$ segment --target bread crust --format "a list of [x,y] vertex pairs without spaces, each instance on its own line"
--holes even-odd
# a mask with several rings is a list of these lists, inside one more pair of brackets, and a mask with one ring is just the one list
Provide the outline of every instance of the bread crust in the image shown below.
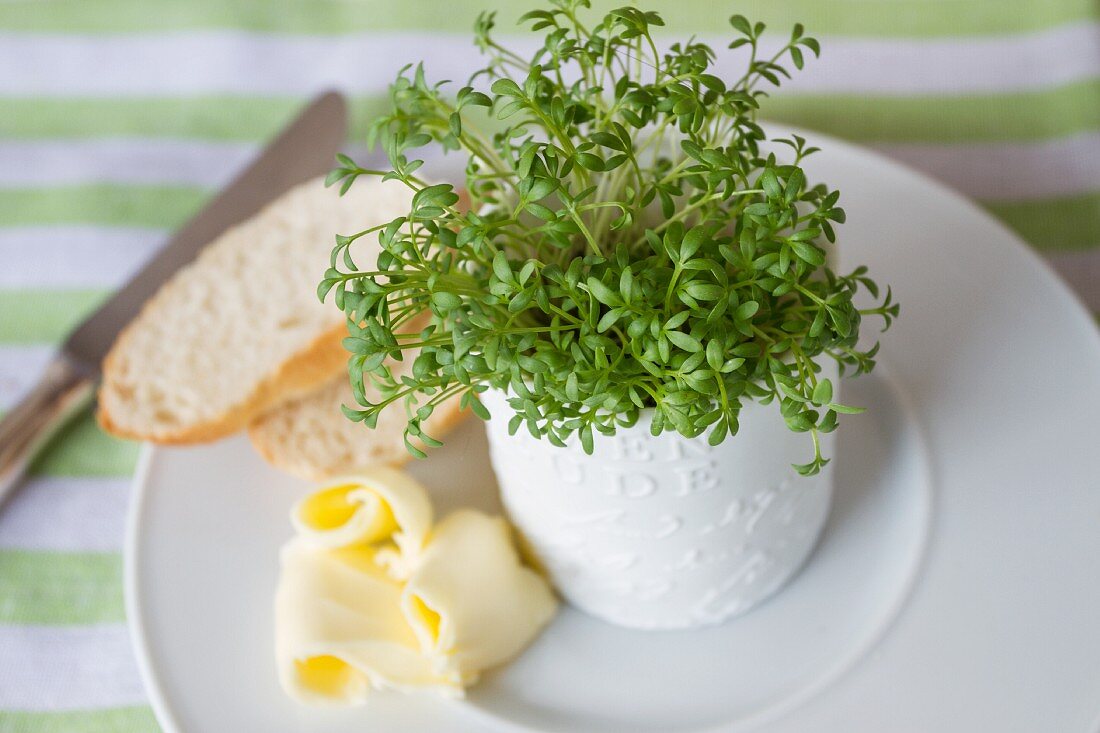
[[[100,400],[96,413],[97,421],[104,430],[119,437],[168,445],[184,445],[211,442],[241,431],[262,413],[310,392],[326,382],[345,369],[348,354],[341,344],[347,334],[346,323],[341,323],[314,339],[308,346],[283,363],[237,403],[213,419],[184,427],[178,430],[136,431],[120,424]],[[152,306],[152,301],[144,307],[141,315],[125,328],[115,345],[105,358],[103,368],[104,380],[102,389],[106,390],[118,387],[109,376],[115,372],[114,361],[122,351],[131,329],[138,326],[142,316]]]
[[[281,410],[295,410],[295,405],[284,405],[257,419],[249,427],[247,432],[250,442],[261,457],[275,468],[307,481],[322,481],[364,466],[339,466],[325,467],[309,461],[299,453],[292,457],[278,447],[278,436],[267,425],[268,420],[278,418]],[[436,407],[426,428],[433,437],[442,437],[469,416],[469,410],[460,410],[460,399],[453,398]],[[405,449],[398,452],[384,451],[393,454],[391,458],[380,458],[374,462],[392,466],[402,466],[413,457]],[[364,427],[362,440],[368,443],[374,439],[373,432]],[[335,413],[331,416],[334,421],[347,419],[341,414]]]

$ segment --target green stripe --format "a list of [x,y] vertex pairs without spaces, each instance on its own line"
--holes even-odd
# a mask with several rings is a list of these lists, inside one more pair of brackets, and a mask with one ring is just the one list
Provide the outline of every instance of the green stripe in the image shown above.
[[96,184],[35,189],[12,189],[0,190],[0,226],[17,226],[73,223],[107,225],[125,225],[167,229],[177,227],[197,211],[211,193],[195,187],[171,186],[137,186],[106,184]]
[[[160,0],[151,3],[146,0],[55,0],[36,2],[23,1],[0,3],[0,29],[27,31],[86,32],[108,33],[226,28],[299,33],[342,33],[393,29],[467,33],[483,4],[471,2],[438,3],[385,0],[287,0],[275,3],[265,0]],[[826,3],[819,0],[742,0],[736,3],[707,0],[678,0],[674,3],[650,1],[644,7],[660,9],[672,32],[717,32],[726,27],[725,20],[734,11],[785,29],[798,20],[814,33],[911,37],[978,35],[1024,32],[1097,16],[1095,0],[1051,0],[1015,4],[1007,9],[1003,0],[836,0]],[[524,0],[500,4],[499,27],[510,31],[521,12],[544,3]],[[622,4],[622,0],[596,0],[593,6],[602,12]]]
[[[0,138],[34,139],[120,137],[183,138],[259,142],[269,138],[293,117],[305,102],[305,98],[283,97],[243,97],[203,96],[199,97],[105,98],[11,98],[0,101],[4,111],[0,118]],[[389,108],[388,97],[359,98],[352,102],[353,138],[362,140],[372,119]]]
[[985,207],[1037,248],[1051,250],[1069,250],[1093,248],[1100,245],[1100,191],[1079,196],[1046,200],[1019,202],[985,202]]
[[159,733],[160,729],[150,708],[146,707],[116,708],[92,710],[77,710],[57,712],[0,711],[0,733]]
[[51,343],[58,342],[100,304],[105,300],[111,291],[99,289],[79,290],[14,290],[0,290],[0,344],[7,345]]
[[939,144],[1032,141],[1059,137],[1100,129],[1100,78],[1035,92],[941,97],[900,97],[864,95],[816,95],[780,94],[762,102],[762,113],[765,118],[822,131],[844,139],[862,142],[910,142]]
[[78,477],[84,476],[111,477],[127,477],[132,475],[138,459],[140,444],[112,437],[101,430],[90,410],[64,428],[39,456],[29,470],[32,475]]
[[73,553],[19,550],[0,550],[0,623],[43,625],[70,625],[120,622],[125,620],[122,588],[122,558],[120,553]]
[[[865,95],[824,95],[785,93],[764,101],[764,116],[775,121],[792,123],[855,141],[953,143],[1040,140],[1100,129],[1100,78],[1039,91],[967,96],[902,97]],[[232,97],[213,96],[192,98],[58,99],[5,99],[0,120],[0,137],[26,139],[120,137],[181,138],[257,142],[270,138],[301,106],[305,99],[282,97]],[[353,100],[353,139],[363,140],[369,121],[390,107],[386,97],[369,97]]]

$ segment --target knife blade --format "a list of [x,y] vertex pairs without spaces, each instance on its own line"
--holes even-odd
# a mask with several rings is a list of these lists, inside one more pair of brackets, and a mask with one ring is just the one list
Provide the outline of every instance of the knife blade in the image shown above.
[[91,401],[101,374],[101,362],[120,331],[135,317],[143,304],[179,269],[194,260],[202,248],[225,230],[257,213],[262,207],[297,184],[329,171],[347,133],[347,105],[342,95],[330,91],[316,98],[262,151],[258,157],[192,219],[186,223],[136,275],[69,335],[37,384],[0,422],[0,506],[36,453],[64,423]]
[[330,170],[346,135],[346,102],[338,93],[327,93],[316,99],[262,152],[260,156],[199,213],[180,229],[163,248],[125,285],[98,310],[73,331],[61,349],[84,367],[98,373],[100,363],[119,332],[136,315],[137,309],[153,295],[165,281],[181,267],[194,259],[203,246],[227,229],[257,213],[263,206],[293,186]]

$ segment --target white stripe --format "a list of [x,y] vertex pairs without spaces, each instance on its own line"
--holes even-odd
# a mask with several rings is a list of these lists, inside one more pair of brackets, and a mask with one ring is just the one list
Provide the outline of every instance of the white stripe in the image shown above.
[[0,549],[10,549],[73,552],[121,552],[124,537],[125,519],[130,492],[130,479],[77,478],[33,478],[17,489],[0,510]]
[[311,37],[224,31],[148,35],[96,36],[0,34],[0,93],[14,95],[55,95],[195,94],[206,93],[305,94],[329,85],[351,92],[376,93],[384,91],[402,65],[423,56],[429,68],[462,81],[478,67],[478,55],[466,36],[413,33],[358,34],[327,37]]
[[[0,186],[21,187],[107,182],[125,185],[191,185],[214,188],[223,184],[261,149],[255,144],[184,140],[124,139],[0,142]],[[934,177],[972,197],[985,200],[1027,200],[1088,193],[1100,186],[1100,132],[1088,132],[1053,140],[952,144],[880,143],[875,148]],[[103,278],[101,272],[117,270],[119,262],[112,260],[88,266],[78,260],[68,266],[70,252],[58,241],[58,258],[39,252],[21,268],[19,260],[45,240],[32,239],[36,230],[0,231],[0,262],[14,263],[14,270],[0,272],[0,285],[18,285],[36,275],[59,284],[120,282],[119,278]],[[51,235],[49,230],[41,230],[53,239],[73,237],[72,249],[108,247],[108,258],[128,258],[136,248],[146,253],[161,240],[161,233],[126,230],[73,228]],[[383,154],[350,150],[356,161],[369,166],[383,163]]]
[[165,242],[166,234],[160,230],[135,228],[80,226],[43,226],[0,229],[0,287],[17,288],[114,287],[126,281]]
[[34,711],[53,711],[113,707],[143,704],[145,699],[126,627],[122,624],[72,627],[32,626],[0,626],[0,708]]
[[[0,187],[25,187],[103,182],[127,185],[190,185],[215,189],[231,178],[258,150],[258,145],[189,140],[123,139],[72,141],[0,142]],[[1058,139],[1016,143],[1000,142],[949,145],[892,143],[874,144],[879,151],[923,171],[971,197],[986,200],[1026,200],[1088,193],[1100,187],[1100,132],[1089,132]],[[68,266],[69,251],[59,251],[60,258],[44,260],[39,252],[21,268],[18,258],[31,252],[30,232],[0,232],[0,262],[15,263],[13,270],[0,272],[0,285],[17,285],[27,278],[31,284],[39,277],[50,283],[57,277],[59,285],[104,282],[101,272],[117,270],[118,263],[113,259],[87,267],[79,259]],[[125,258],[136,248],[148,252],[150,233],[102,230],[80,229],[76,246],[87,243],[109,247],[108,257],[114,258],[116,250]],[[381,154],[366,155],[359,149],[348,152],[363,164],[373,165],[382,161]]]
[[[56,350],[51,346],[0,346],[0,413],[5,412],[12,407],[17,400],[28,391],[44,370]],[[3,522],[3,512],[0,510],[0,522]],[[4,256],[0,255],[0,261]]]
[[1100,23],[1082,22],[1026,34],[928,39],[822,39],[822,59],[808,63],[805,72],[796,73],[788,88],[819,93],[860,93],[892,95],[1001,93],[1034,90],[1095,78],[1100,68]]
[[[256,143],[229,143],[196,139],[110,138],[83,140],[56,139],[27,141],[0,141],[0,188],[25,188],[102,183],[126,185],[179,185],[215,190],[223,186],[262,149]],[[373,164],[383,162],[386,158],[380,150],[367,154],[365,147],[350,146],[345,151],[359,162]]]
[[1058,139],[1024,143],[993,143],[949,145],[881,144],[873,146],[885,154],[908,164],[942,181],[973,198],[992,201],[1001,200],[1014,201],[1078,195],[1100,189],[1100,132],[1091,132]]
[[75,184],[94,181],[103,183],[189,185],[210,188],[222,187],[258,150],[253,144],[190,140],[128,138],[124,139],[18,141],[0,141],[0,187],[27,187]]
[[1090,251],[1045,253],[1047,260],[1077,294],[1087,308],[1093,313],[1100,314],[1100,249],[1094,249]]
[[[401,65],[423,59],[432,79],[449,78],[461,83],[483,63],[465,33],[386,32],[329,36],[296,36],[228,31],[105,36],[0,33],[0,94],[35,96],[49,95],[306,94],[331,85],[355,94],[376,94],[385,91]],[[821,38],[824,56],[795,77],[789,88],[823,93],[960,94],[1038,89],[1095,77],[1100,63],[1100,23],[1082,22],[1026,34],[936,39]],[[717,72],[726,75],[739,74],[744,63],[734,55],[724,53]],[[520,51],[531,52],[534,35],[505,39]],[[724,48],[727,36],[710,39]],[[777,32],[772,43],[782,42]]]

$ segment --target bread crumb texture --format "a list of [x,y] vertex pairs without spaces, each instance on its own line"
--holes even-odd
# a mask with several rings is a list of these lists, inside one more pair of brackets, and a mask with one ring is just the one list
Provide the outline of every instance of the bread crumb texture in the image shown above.
[[[259,453],[276,467],[301,478],[316,481],[380,464],[399,465],[412,458],[404,445],[403,432],[408,420],[403,404],[394,404],[382,411],[374,429],[346,419],[340,405],[357,406],[347,375],[341,375],[313,393],[292,401],[265,414],[249,427],[249,437]],[[441,438],[466,414],[459,411],[459,398],[455,397],[436,408],[423,427],[430,437]],[[395,377],[410,369],[416,353],[409,353],[401,363],[391,365]],[[367,380],[367,399],[377,400],[379,395]]]
[[[99,419],[107,430],[126,437],[165,443],[210,441],[241,429],[267,409],[317,388],[342,371],[347,357],[340,344],[345,332],[343,315],[331,302],[319,303],[315,290],[327,266],[336,234],[353,234],[407,213],[412,193],[399,182],[361,181],[343,197],[316,179],[293,188],[250,219],[226,231],[168,281],[123,332],[106,359],[99,401]],[[374,262],[379,247],[376,236],[367,235],[356,242],[352,252],[365,266]]]

